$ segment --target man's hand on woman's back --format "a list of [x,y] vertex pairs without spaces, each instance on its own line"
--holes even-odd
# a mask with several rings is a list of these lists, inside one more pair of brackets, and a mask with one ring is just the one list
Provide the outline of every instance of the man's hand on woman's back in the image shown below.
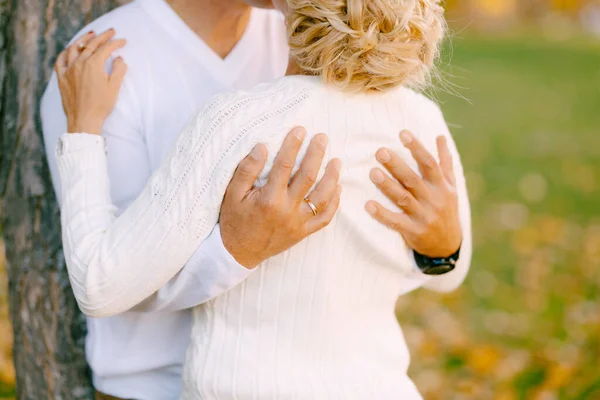
[[447,257],[453,254],[460,248],[463,236],[459,211],[459,202],[452,156],[447,143],[447,138],[443,136],[437,137],[437,147],[440,160],[439,164],[425,146],[408,131],[403,131],[400,136],[403,143],[410,151],[418,165],[423,177],[417,175],[401,157],[390,150],[383,148],[379,150],[376,156],[378,161],[384,166],[391,175],[390,177],[378,168],[372,170],[371,179],[385,195],[397,205],[399,209],[389,210],[376,201],[369,201],[366,206],[368,212],[381,223],[400,233],[409,247],[419,253],[432,258]]
[[306,133],[303,127],[293,128],[286,138],[275,160],[266,185],[260,188],[255,186],[255,182],[265,165],[267,158],[267,151],[264,145],[257,145],[253,150],[239,165],[229,185],[222,204],[220,219],[220,226],[223,243],[232,256],[242,265],[250,269],[254,268],[263,261],[288,249],[310,235],[322,229],[330,223],[339,206],[341,188],[338,184],[341,162],[338,158],[329,162],[324,175],[313,191],[308,193],[315,183],[324,158],[327,145],[327,137],[323,134],[316,135],[311,141],[306,154],[297,172],[292,177],[292,172]]

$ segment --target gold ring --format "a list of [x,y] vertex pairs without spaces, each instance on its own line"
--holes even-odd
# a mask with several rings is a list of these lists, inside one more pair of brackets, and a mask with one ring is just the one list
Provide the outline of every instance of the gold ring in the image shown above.
[[318,212],[318,211],[316,207],[309,199],[310,198],[305,198],[304,200],[305,202],[310,208],[314,216],[317,216]]

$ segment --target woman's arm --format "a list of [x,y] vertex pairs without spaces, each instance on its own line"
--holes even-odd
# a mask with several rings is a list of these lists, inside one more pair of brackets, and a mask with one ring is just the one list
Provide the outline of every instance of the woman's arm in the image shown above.
[[[218,218],[220,203],[228,180],[217,183],[210,180],[216,175],[208,173],[196,177],[196,171],[216,171],[215,161],[206,152],[208,148],[197,141],[196,129],[201,130],[209,117],[204,112],[181,136],[177,144],[181,148],[186,145],[192,146],[185,152],[179,153],[182,158],[178,160],[177,152],[171,154],[160,169],[154,174],[141,194],[118,219],[110,198],[104,139],[98,135],[81,134],[77,135],[69,134],[62,137],[62,151],[59,145],[58,165],[62,182],[62,207],[63,245],[74,292],[82,310],[88,315],[99,316],[113,315],[128,310],[155,292],[181,269],[213,228]],[[210,190],[193,198],[182,199],[194,194],[194,182],[210,182]],[[198,220],[190,210],[194,200],[205,204],[197,209],[204,212],[204,220]],[[213,155],[218,153],[220,145],[215,143]],[[214,194],[214,201],[201,201]]]
[[[134,87],[136,75],[139,71],[134,66],[129,68],[120,91],[116,105],[102,128],[102,134],[107,140],[107,162],[112,203],[122,212],[139,194],[152,174],[152,167],[149,157],[148,149],[145,139],[144,126],[138,113],[140,110]],[[168,282],[132,310],[138,312],[175,311],[186,309],[200,304],[234,287],[250,275],[253,271],[239,264],[224,246],[218,224],[208,238],[204,241],[178,273]],[[61,103],[61,96],[58,85],[57,75],[53,74],[43,97],[40,109],[47,158],[59,205],[62,205],[60,186],[60,179],[56,155],[56,144],[61,135],[67,132],[67,119]],[[102,316],[105,310],[98,308],[90,316]]]
[[[260,100],[253,98],[244,98],[224,103],[221,98],[201,112],[180,136],[174,149],[152,177],[140,195],[122,215],[117,218],[110,200],[104,143],[100,136],[85,134],[64,134],[59,147],[58,164],[62,182],[63,205],[62,210],[63,241],[66,260],[74,292],[80,306],[86,314],[98,316],[114,315],[127,310],[147,298],[177,273],[213,229],[218,220],[223,197],[239,161],[259,142],[279,142],[284,132],[262,135],[255,129],[249,133],[245,128],[269,122],[251,106]],[[303,202],[283,202],[284,206],[276,212],[295,218],[298,208],[304,207],[304,233],[292,239],[295,243],[327,225],[337,209],[339,202],[339,191],[316,217]],[[328,199],[336,190],[336,179],[339,169],[335,162],[330,162],[322,181],[311,194],[311,199]],[[288,175],[279,175],[282,184],[288,185],[291,170],[276,158],[271,173],[277,168],[288,170]],[[298,98],[293,98],[278,105],[276,111],[284,111],[298,104]],[[292,134],[285,139],[282,149],[299,144],[298,138]],[[286,248],[270,249],[273,256]],[[248,105],[242,116],[236,111]],[[311,140],[310,146],[316,146],[319,138]],[[261,196],[260,189],[248,195]],[[324,181],[335,184],[321,186]]]

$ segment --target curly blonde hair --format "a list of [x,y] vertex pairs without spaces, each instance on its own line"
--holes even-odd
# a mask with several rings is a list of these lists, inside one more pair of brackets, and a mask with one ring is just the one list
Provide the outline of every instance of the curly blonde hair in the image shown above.
[[285,0],[285,11],[291,55],[300,68],[307,73],[321,75],[325,82],[351,92],[382,91],[401,85],[422,89],[429,81],[430,73],[439,54],[439,47],[445,32],[444,10],[439,0]]

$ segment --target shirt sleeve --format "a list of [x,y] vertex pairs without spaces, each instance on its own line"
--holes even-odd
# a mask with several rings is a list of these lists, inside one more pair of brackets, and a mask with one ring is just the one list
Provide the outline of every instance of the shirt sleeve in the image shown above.
[[225,248],[221,238],[219,223],[188,261],[183,269],[173,278],[148,298],[131,310],[134,311],[162,311],[171,312],[194,307],[203,303],[228,291],[242,282],[250,275],[252,271],[239,264]]
[[[239,160],[248,153],[256,143],[265,142],[266,138],[254,138],[237,129],[236,118],[230,118],[239,105],[220,108],[218,98],[195,118],[179,137],[174,148],[125,212],[118,217],[110,197],[108,167],[103,137],[85,134],[66,134],[62,136],[58,150],[58,166],[62,187],[62,211],[61,215],[65,256],[73,290],[80,307],[87,315],[98,317],[116,315],[131,308],[147,299],[178,274],[184,265],[192,260],[196,250],[206,239],[216,226],[223,196]],[[165,292],[147,301],[149,308],[160,308],[157,304],[161,298],[169,300],[183,292],[182,288],[193,288],[193,282],[170,286],[177,289],[170,293]],[[198,277],[202,272],[189,271],[177,277]],[[189,307],[195,302],[188,295],[179,297]],[[235,284],[225,278],[222,285]]]
[[[251,271],[240,265],[228,252],[222,242],[218,227],[211,234],[210,239],[203,243],[175,276],[134,310],[140,312],[167,311],[177,311],[198,305],[230,289],[246,278]],[[136,105],[128,91],[128,87],[124,86],[117,105],[103,127],[103,135],[106,139],[107,153],[107,170],[110,181],[111,202],[116,206],[114,211],[116,215],[130,204],[142,190],[151,175],[151,163],[149,159],[147,146],[142,136],[143,126],[135,114]],[[61,135],[68,130],[55,73],[53,74],[42,99],[41,108],[41,116],[45,145],[50,173],[59,204],[62,204],[61,193],[61,185],[55,148]]]

